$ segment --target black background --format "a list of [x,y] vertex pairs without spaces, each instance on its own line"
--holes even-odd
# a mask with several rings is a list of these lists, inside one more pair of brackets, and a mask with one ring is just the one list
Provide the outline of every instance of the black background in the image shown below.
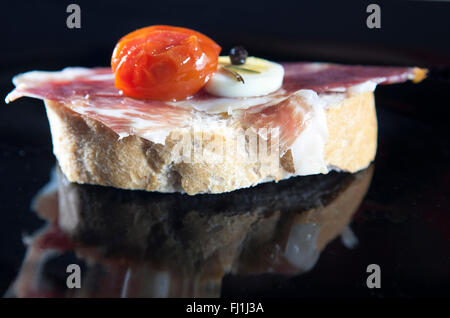
[[[366,6],[375,1],[231,1],[67,1],[42,1],[11,2],[4,4],[0,14],[2,35],[1,70],[12,69],[27,70],[38,66],[57,69],[69,65],[99,66],[108,64],[114,44],[125,34],[137,28],[154,24],[165,24],[183,26],[202,31],[217,41],[226,53],[232,45],[243,44],[248,48],[251,54],[279,59],[306,59],[372,63],[417,64],[432,53],[436,60],[426,62],[436,65],[448,63],[450,44],[448,40],[450,25],[450,4],[440,1],[380,1],[382,22],[381,29],[367,29],[366,24]],[[81,29],[67,29],[66,24],[66,8],[69,3],[80,4],[82,14]],[[407,53],[408,57],[393,56],[380,58],[380,49]]]
[[[0,11],[1,48],[0,53],[0,94],[3,98],[12,88],[11,79],[14,74],[34,69],[57,70],[70,65],[89,66],[107,66],[114,46],[121,36],[139,27],[155,24],[177,25],[196,29],[210,36],[223,47],[224,52],[234,45],[243,43],[252,55],[278,60],[306,60],[374,64],[413,65],[432,67],[450,67],[450,2],[437,1],[228,1],[25,1],[3,2]],[[337,241],[332,243],[311,275],[300,276],[279,287],[278,295],[319,296],[448,296],[450,288],[450,198],[449,83],[430,79],[418,85],[408,84],[379,87],[377,91],[377,104],[380,129],[379,146],[373,183],[367,198],[355,220],[355,231],[361,242],[361,247],[355,252],[344,251]],[[29,204],[33,195],[48,179],[49,172],[54,163],[49,130],[41,100],[22,99],[9,105],[2,105],[0,112],[0,293],[6,290],[19,268],[25,249],[21,237],[37,229],[43,223],[30,212]],[[362,265],[368,262],[380,262],[386,267],[388,280],[382,291],[370,294],[358,278],[363,277]],[[239,286],[232,278],[225,278],[231,287],[224,294],[258,294],[271,295],[254,282]],[[372,2],[381,4],[381,29],[367,29],[366,24],[366,6]],[[66,6],[74,2],[81,6],[81,29],[67,29],[66,24]]]

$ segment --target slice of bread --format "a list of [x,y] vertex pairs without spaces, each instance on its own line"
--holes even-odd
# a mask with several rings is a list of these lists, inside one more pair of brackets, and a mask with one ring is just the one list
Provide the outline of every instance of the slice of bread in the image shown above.
[[[283,154],[278,165],[262,164],[272,158],[261,158],[258,163],[234,153],[224,153],[221,162],[186,162],[180,159],[180,153],[176,151],[179,141],[175,132],[168,135],[164,145],[154,143],[140,137],[133,135],[120,139],[116,133],[98,121],[76,113],[58,102],[45,100],[45,104],[52,134],[54,152],[64,173],[71,182],[96,184],[127,189],[140,189],[149,191],[172,192],[185,192],[192,195],[199,193],[221,193],[252,186],[262,182],[281,180],[295,175],[293,159],[290,150]],[[353,172],[366,168],[374,158],[377,145],[377,124],[373,92],[365,92],[348,96],[337,106],[326,108],[326,119],[328,127],[328,138],[324,150],[325,162],[331,169]],[[230,124],[226,130],[210,130],[212,136],[226,143],[231,142],[234,131],[240,129],[237,122]]]

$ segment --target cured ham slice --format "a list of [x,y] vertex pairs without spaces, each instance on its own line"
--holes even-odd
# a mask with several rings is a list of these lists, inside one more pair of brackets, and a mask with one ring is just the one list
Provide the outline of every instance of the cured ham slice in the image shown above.
[[419,81],[423,79],[426,71],[422,69],[409,67],[364,66],[357,65],[353,66],[323,63],[284,63],[285,75],[285,79],[282,87],[289,91],[295,91],[301,89],[311,89],[319,93],[335,90],[341,88],[345,88],[361,84],[369,81],[378,84],[387,84],[400,83],[409,80]]
[[89,117],[101,122],[113,130],[121,137],[125,137],[129,135],[137,135],[154,140],[161,131],[168,130],[174,127],[186,125],[189,121],[192,115],[190,110],[172,106],[163,102],[133,99],[122,95],[114,86],[114,77],[109,68],[102,68],[86,69],[82,68],[67,68],[59,72],[42,72],[36,71],[23,74],[14,78],[15,90],[9,94],[5,101],[9,102],[23,96],[33,97],[60,102],[75,112]]
[[109,68],[67,68],[59,72],[46,72],[34,71],[16,76],[13,81],[16,87],[6,98],[6,103],[25,96],[58,102],[75,112],[97,120],[113,130],[122,138],[131,135],[136,135],[161,144],[171,129],[189,127],[195,117],[227,113],[247,126],[279,128],[285,150],[292,144],[304,128],[312,106],[301,102],[294,92],[307,89],[319,93],[336,92],[344,92],[349,88],[366,83],[385,84],[417,79],[421,75],[417,68],[349,66],[321,63],[284,63],[285,76],[282,88],[275,92],[265,96],[245,98],[219,98],[202,91],[189,99],[178,102],[166,102],[134,99],[123,95],[114,85],[114,77]]

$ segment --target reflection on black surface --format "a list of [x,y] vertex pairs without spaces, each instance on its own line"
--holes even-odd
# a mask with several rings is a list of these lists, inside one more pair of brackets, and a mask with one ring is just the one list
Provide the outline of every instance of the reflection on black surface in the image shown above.
[[[373,167],[353,175],[341,173],[294,178],[278,183],[270,183],[225,194],[188,196],[179,194],[159,194],[69,183],[60,172],[55,187],[48,186],[40,192],[33,204],[38,213],[50,223],[31,239],[22,268],[12,288],[13,293],[20,297],[215,297],[221,295],[222,281],[225,274],[253,275],[267,273],[276,273],[291,276],[310,270],[315,264],[326,244],[342,233],[343,242],[350,247],[357,242],[347,225],[364,197],[370,183]],[[70,289],[66,288],[66,266],[74,263],[81,265],[82,289]]]

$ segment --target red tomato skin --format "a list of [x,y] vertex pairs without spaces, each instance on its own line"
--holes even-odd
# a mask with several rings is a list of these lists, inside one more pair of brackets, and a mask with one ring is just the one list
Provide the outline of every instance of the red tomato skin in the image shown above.
[[169,101],[183,100],[193,95],[203,87],[217,68],[218,58],[221,48],[210,38],[198,32],[184,28],[158,25],[139,29],[124,36],[116,45],[111,60],[112,69],[115,75],[115,86],[126,95],[131,97]]

